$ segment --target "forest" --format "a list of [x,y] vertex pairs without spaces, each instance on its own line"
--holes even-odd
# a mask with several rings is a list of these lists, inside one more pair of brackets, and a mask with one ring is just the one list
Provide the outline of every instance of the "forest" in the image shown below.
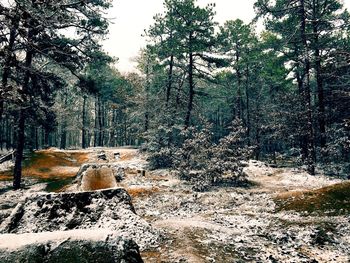
[[[350,127],[349,64],[350,51],[349,26],[349,14],[339,1],[312,0],[294,1],[255,1],[256,20],[246,24],[237,18],[219,26],[215,21],[215,4],[200,8],[194,1],[164,1],[164,13],[154,15],[154,24],[144,30],[149,44],[141,50],[138,59],[138,73],[120,74],[114,65],[115,60],[104,53],[99,42],[107,34],[108,22],[101,11],[110,7],[110,1],[60,1],[16,1],[10,6],[1,6],[1,75],[0,148],[17,149],[16,178],[20,179],[22,151],[54,147],[63,149],[103,146],[111,147],[127,145],[140,146],[151,153],[152,163],[156,166],[171,167],[175,151],[181,148],[185,139],[180,133],[193,128],[192,136],[198,136],[206,128],[205,139],[214,145],[233,130],[244,129],[239,135],[243,145],[249,147],[253,158],[297,165],[306,165],[309,172],[314,175],[317,167],[324,167],[331,174],[348,174],[350,157],[349,138]],[[255,26],[258,19],[263,20],[265,27],[258,35]],[[199,152],[204,150],[205,145],[197,145]]]
[[14,190],[25,187],[23,172],[27,161],[33,153],[55,149],[63,151],[80,151],[92,149],[117,149],[123,147],[133,147],[147,159],[147,171],[172,171],[180,179],[190,184],[193,191],[200,193],[227,186],[251,187],[246,168],[252,160],[263,163],[272,169],[301,169],[310,179],[321,175],[334,180],[350,180],[350,14],[341,0],[256,0],[254,4],[255,18],[249,23],[233,18],[222,24],[216,22],[216,2],[203,6],[195,0],[163,0],[163,12],[154,14],[152,25],[146,25],[142,36],[148,44],[140,49],[137,59],[137,68],[134,72],[122,73],[117,68],[119,58],[111,57],[103,48],[102,42],[109,36],[108,26],[112,21],[105,16],[113,1],[108,0],[10,0],[0,2],[0,153],[15,152],[10,178]]

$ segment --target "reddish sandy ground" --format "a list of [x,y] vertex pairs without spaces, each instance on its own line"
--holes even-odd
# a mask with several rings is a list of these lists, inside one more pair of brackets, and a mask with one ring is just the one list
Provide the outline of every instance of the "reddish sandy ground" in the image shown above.
[[[31,154],[28,159],[25,159],[23,163],[23,177],[29,177],[39,179],[45,179],[60,178],[65,179],[70,178],[75,176],[78,171],[80,166],[85,162],[89,161],[89,152],[71,151],[61,151],[54,149],[43,150],[37,151]],[[0,173],[0,180],[11,180],[13,171],[4,171]]]

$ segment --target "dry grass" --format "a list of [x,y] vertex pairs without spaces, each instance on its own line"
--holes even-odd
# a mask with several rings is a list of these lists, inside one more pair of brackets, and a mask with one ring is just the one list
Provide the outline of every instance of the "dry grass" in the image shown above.
[[292,210],[301,212],[305,211],[309,213],[314,213],[331,215],[335,215],[350,214],[350,180],[345,182],[310,191],[289,192],[280,194],[275,198],[275,202],[279,211],[282,210]]

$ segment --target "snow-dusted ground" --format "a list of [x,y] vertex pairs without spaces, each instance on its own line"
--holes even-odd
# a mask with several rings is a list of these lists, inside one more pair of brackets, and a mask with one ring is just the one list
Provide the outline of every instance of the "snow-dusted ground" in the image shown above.
[[11,169],[14,165],[15,164],[11,161],[7,161],[0,164],[0,172],[5,171],[7,171]]
[[[271,168],[260,162],[251,161],[246,169],[250,180],[256,183],[251,188],[243,188],[217,187],[208,192],[202,193],[193,192],[187,183],[179,180],[166,170],[147,172],[145,177],[138,172],[147,166],[144,157],[132,149],[88,149],[91,162],[96,161],[96,152],[104,150],[107,156],[107,163],[117,162],[126,169],[127,176],[118,186],[127,189],[133,198],[133,204],[137,214],[163,233],[164,241],[155,248],[143,250],[143,257],[146,262],[304,262],[350,262],[350,216],[314,216],[292,212],[277,212],[273,199],[276,195],[289,191],[298,191],[318,188],[340,182],[323,176],[311,176],[301,170],[287,168],[281,169]],[[18,202],[34,192],[43,190],[43,185],[37,185],[29,189],[16,192],[9,190],[0,191],[0,207],[5,211],[11,211],[11,204]],[[101,228],[101,230],[87,230],[87,237],[95,231],[102,235],[108,234],[108,229]],[[10,235],[3,237],[9,240],[17,240],[17,235]],[[122,155],[118,161],[113,157],[117,151]],[[72,236],[83,234],[79,231],[66,233]],[[0,189],[4,189],[5,183],[0,183]],[[61,232],[49,235],[63,235]],[[44,238],[39,235],[33,238]],[[18,236],[19,240],[26,236]]]
[[38,233],[10,234],[6,234],[0,235],[0,249],[8,249],[13,250],[18,249],[25,246],[37,243],[46,243],[47,241],[61,243],[65,240],[88,240],[95,241],[104,240],[111,237],[116,236],[115,232],[109,229],[95,229],[91,230],[81,229],[74,230],[64,231],[44,232]]
[[34,195],[28,196],[24,202],[18,204],[11,214],[0,226],[0,245],[0,249],[8,246],[9,248],[18,247],[18,242],[22,236],[29,240],[19,242],[25,245],[34,242],[44,242],[50,239],[59,240],[70,238],[81,239],[83,229],[87,231],[87,239],[90,240],[93,233],[100,230],[99,240],[105,240],[105,234],[111,235],[113,232],[113,237],[120,237],[131,238],[143,249],[156,246],[159,240],[159,231],[155,230],[151,225],[134,213],[133,207],[131,203],[130,197],[124,189],[117,188],[103,191],[68,193],[53,194],[43,193],[39,193]]
[[[168,242],[157,251],[161,258],[165,258],[165,262],[350,262],[350,216],[326,217],[317,217],[302,215],[296,212],[276,212],[273,197],[282,192],[312,189],[321,187],[339,182],[339,180],[331,180],[323,176],[311,176],[301,170],[270,168],[259,162],[252,161],[246,169],[249,177],[257,185],[248,189],[240,188],[216,188],[209,192],[203,193],[192,192],[191,187],[178,180],[165,172],[157,175],[153,173],[142,179],[148,188],[159,189],[154,194],[135,198],[133,202],[136,210],[153,225],[165,231],[168,237]],[[145,253],[146,262],[157,262],[154,253]]]

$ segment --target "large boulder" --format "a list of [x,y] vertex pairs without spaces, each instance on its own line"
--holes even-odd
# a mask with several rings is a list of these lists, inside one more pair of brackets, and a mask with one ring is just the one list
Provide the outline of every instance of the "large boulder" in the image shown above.
[[[14,248],[0,249],[0,262],[5,263],[25,262],[36,263],[87,263],[85,262],[124,263],[139,263],[143,262],[137,244],[130,239],[119,237],[111,239],[109,238],[100,241],[92,240],[67,239],[65,240],[46,240],[36,243]],[[20,235],[16,238],[26,238]],[[52,237],[56,233],[50,233]]]
[[131,198],[126,190],[120,188],[101,191],[89,192],[65,193],[56,194],[50,193],[37,194],[27,198],[14,209],[12,213],[0,226],[0,233],[4,234],[9,233],[34,233],[60,231],[64,231],[80,229],[98,230],[100,231],[105,230],[112,231],[120,236],[131,238],[136,241],[141,248],[151,247],[157,243],[159,237],[159,233],[151,227],[151,225],[137,215],[131,202]]

